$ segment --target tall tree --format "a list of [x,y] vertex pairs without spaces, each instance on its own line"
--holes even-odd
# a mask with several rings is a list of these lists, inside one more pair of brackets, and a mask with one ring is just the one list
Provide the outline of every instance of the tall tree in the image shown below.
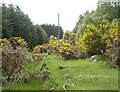
[[11,23],[11,17],[10,19],[11,15],[11,11],[13,10],[5,6],[5,4],[2,4],[2,37],[5,38],[3,37],[8,38],[12,36]]
[[36,35],[37,44],[43,44],[48,42],[49,38],[47,34],[43,29],[42,26],[38,25],[35,25]]

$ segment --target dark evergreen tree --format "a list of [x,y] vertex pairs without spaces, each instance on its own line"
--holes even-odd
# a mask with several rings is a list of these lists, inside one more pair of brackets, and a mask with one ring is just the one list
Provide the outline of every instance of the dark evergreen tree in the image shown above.
[[[46,43],[48,39],[47,35],[43,29],[42,28],[38,29],[41,31],[39,33],[36,29],[36,26],[34,25],[33,24],[27,14],[26,16],[21,10],[19,6],[14,6],[11,4],[10,3],[7,7],[4,3],[2,6],[2,38],[18,37],[21,37],[25,39],[29,44],[28,44],[31,49],[32,47],[37,45],[40,43],[38,42],[42,42],[40,44],[42,44]],[[40,39],[39,35],[45,36],[46,37],[46,41],[44,38],[43,40],[44,36],[43,38]]]
[[[52,35],[56,37],[58,37],[58,26],[53,25],[49,24],[50,25],[46,24],[41,25],[42,27],[49,37]],[[60,39],[61,39],[63,35],[63,30],[61,26],[59,32],[60,30]]]

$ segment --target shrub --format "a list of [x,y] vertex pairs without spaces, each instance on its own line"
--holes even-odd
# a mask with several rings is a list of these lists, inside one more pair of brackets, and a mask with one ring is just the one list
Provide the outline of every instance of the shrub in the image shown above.
[[[27,44],[25,40],[19,37],[14,37],[16,38],[5,39],[7,38],[1,39],[0,40],[0,47],[2,50],[2,63],[3,75],[7,80],[8,81],[21,81],[23,80],[24,82],[28,81],[32,78],[31,76],[36,73],[44,74],[42,73],[44,73],[41,69],[45,68],[43,67],[43,63],[40,62],[41,60],[44,56],[39,53],[33,53],[29,51],[28,52]],[[31,65],[31,67],[30,67],[28,72],[28,70],[26,70],[26,67],[23,67],[26,65]],[[36,70],[36,68],[39,64],[42,65],[37,68],[40,68]],[[30,70],[31,72],[34,67],[34,71],[31,73],[29,72]],[[39,75],[42,76],[44,75]],[[40,70],[42,71],[39,71]]]
[[49,46],[58,53],[65,59],[78,59],[79,57],[79,47],[77,46],[78,42],[78,40],[75,33],[65,32],[63,36],[63,39],[58,40],[56,39],[51,39],[49,42]]
[[13,79],[12,79],[14,75],[21,71],[22,69],[22,68],[21,64],[25,61],[25,57],[24,57],[27,52],[28,52],[27,49],[15,46],[17,48],[13,48],[9,40],[5,38],[3,39],[1,39],[1,43],[0,43],[2,50],[2,67],[4,71],[3,74],[5,73],[6,78],[7,76],[7,81],[13,81]]
[[120,49],[120,29],[119,27],[120,21],[116,19],[117,20],[112,20],[114,21],[110,23],[109,21],[105,20],[104,20],[101,22],[99,27],[95,27],[95,26],[91,24],[87,25],[86,30],[80,40],[80,48],[83,50],[81,51],[87,55],[87,57],[89,57],[93,55],[100,54],[104,54],[110,58],[111,60],[110,59],[110,64],[114,66],[118,65],[119,67],[120,63],[119,61],[120,59],[119,57],[120,53],[119,55]]
[[58,52],[59,43],[58,40],[54,40],[56,39],[52,40],[49,40],[49,49],[51,49],[51,52],[54,53]]
[[107,35],[106,39],[104,38],[102,39],[105,39],[106,47],[106,54],[110,59],[110,65],[113,67],[117,66],[115,65],[120,66],[120,26],[119,28],[120,21],[118,20],[113,20],[113,21],[110,26],[109,34]]
[[80,44],[81,42],[80,47],[81,49],[82,47],[84,54],[85,52],[88,56],[88,57],[93,55],[96,54],[100,54],[102,49],[103,49],[103,45],[101,41],[101,37],[98,29],[93,25],[87,25],[87,28],[82,37],[80,40]]
[[[34,53],[30,53],[26,55],[26,59],[22,66],[24,68],[24,72],[25,71],[29,74],[30,78],[41,79],[43,79],[43,77],[46,77],[45,73],[49,72],[48,71],[47,64],[44,62],[40,60],[44,58],[43,57],[46,55],[41,55],[40,53],[36,53],[32,54]],[[48,75],[46,76],[48,77]]]
[[40,53],[46,53],[47,52],[48,46],[46,45],[37,45],[36,47],[35,45],[33,52]]
[[28,44],[23,38],[19,37],[12,37],[8,40],[10,40],[11,44],[13,44],[17,46],[27,47],[28,45]]

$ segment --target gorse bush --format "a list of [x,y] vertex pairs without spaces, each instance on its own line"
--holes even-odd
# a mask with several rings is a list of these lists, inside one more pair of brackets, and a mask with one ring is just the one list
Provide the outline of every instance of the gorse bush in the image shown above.
[[62,39],[59,40],[55,39],[51,39],[49,42],[49,46],[63,57],[66,59],[75,59],[79,58],[79,48],[77,44],[78,44],[78,40],[76,34],[75,33],[65,32]]
[[6,47],[7,48],[11,46],[10,41],[6,38],[2,39],[0,39],[0,46],[2,47]]
[[28,44],[23,38],[19,37],[12,37],[8,40],[11,42],[12,46],[15,45],[15,46],[28,47]]
[[[29,51],[25,48],[19,46],[18,48],[17,45],[14,44],[13,46],[13,44],[10,40],[12,39],[9,40],[5,38],[0,40],[0,45],[2,49],[2,63],[3,73],[7,80],[8,81],[10,81],[19,80],[15,78],[18,78],[19,74],[18,76],[18,72],[21,72],[22,71],[22,67],[21,65],[25,60],[25,56],[28,52]],[[23,40],[24,39],[20,39],[23,41],[20,42],[19,40],[19,43],[24,43]],[[18,41],[17,39],[16,43]]]
[[49,46],[49,50],[53,53],[57,53],[55,52],[58,51],[59,42],[57,41],[59,41],[57,37],[55,37],[52,35],[51,34],[50,38],[48,46]]
[[110,58],[111,59],[110,62],[112,62],[112,65],[119,65],[119,61],[120,53],[119,55],[120,49],[120,32],[119,27],[120,21],[116,19],[111,22],[107,21],[109,20],[104,20],[98,25],[100,26],[96,26],[92,24],[88,24],[86,27],[82,37],[79,40],[76,34],[71,32],[64,32],[63,38],[59,40],[52,37],[51,38],[49,42],[49,46],[63,57],[66,59],[74,59],[81,58],[92,57],[90,56],[98,54],[103,54]]
[[99,33],[99,29],[98,31],[97,29],[94,25],[90,24],[91,25],[87,25],[87,28],[82,37],[80,40],[80,44],[81,42],[80,47],[82,48],[84,52],[85,53],[89,56],[96,54],[100,54],[102,52],[100,52],[103,48],[101,40],[101,37]]
[[59,43],[58,53],[59,53],[66,59],[70,59],[71,57],[72,59],[71,54],[73,54],[72,45],[71,44],[67,42],[62,41],[60,42]]
[[47,52],[48,46],[46,45],[37,45],[36,47],[35,45],[33,52],[40,53],[46,53]]
[[109,33],[105,35],[107,35],[105,39],[106,47],[106,53],[105,53],[108,57],[109,55],[110,60],[111,58],[110,62],[111,66],[115,66],[116,65],[120,66],[120,20],[113,20],[110,26],[110,30],[107,32]]
[[115,19],[117,20],[113,20],[111,23],[107,20],[104,20],[101,22],[99,27],[97,27],[92,24],[87,25],[86,30],[80,40],[80,48],[82,48],[84,53],[88,54],[86,55],[89,56],[97,54],[104,54],[110,58],[112,63],[112,65],[119,65],[119,53],[117,52],[120,52],[120,44],[119,46],[120,42],[120,35],[119,24],[120,24],[119,20]]
[[[41,70],[43,67],[44,69],[43,64],[44,63],[40,62],[43,57],[42,56],[40,53],[33,53],[29,51],[27,47],[27,43],[23,38],[19,37],[14,37],[16,38],[9,38],[11,39],[3,38],[5,39],[0,39],[0,47],[2,50],[2,65],[3,73],[3,77],[5,77],[7,81],[18,81],[16,82],[23,81],[25,82],[31,79],[33,77],[31,77],[34,73],[34,78],[36,78],[35,75],[36,77],[35,73],[36,74],[40,76],[44,76],[42,75],[41,74],[42,71],[38,71]],[[29,65],[31,65],[31,68],[27,69],[28,68],[24,67],[26,64]],[[37,68],[37,71],[36,69],[36,65],[40,64],[39,65],[41,66]],[[30,71],[34,71],[32,73],[28,72]]]

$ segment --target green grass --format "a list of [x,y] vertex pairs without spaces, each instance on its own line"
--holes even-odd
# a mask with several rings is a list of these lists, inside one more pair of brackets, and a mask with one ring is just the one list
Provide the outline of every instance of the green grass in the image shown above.
[[[97,62],[91,62],[87,59],[81,60],[65,60],[67,61],[58,58],[58,57],[54,55],[50,55],[46,58],[44,58],[45,63],[46,62],[50,72],[51,72],[50,77],[49,79],[43,80],[31,80],[30,82],[26,83],[9,83],[3,88],[6,90],[48,90],[52,89],[57,90],[64,90],[63,86],[66,85],[69,91],[70,90],[118,90],[118,70],[116,69],[112,69],[108,66],[105,63],[105,61],[101,61],[96,63]],[[59,69],[59,66],[63,66],[67,68],[61,69]]]

